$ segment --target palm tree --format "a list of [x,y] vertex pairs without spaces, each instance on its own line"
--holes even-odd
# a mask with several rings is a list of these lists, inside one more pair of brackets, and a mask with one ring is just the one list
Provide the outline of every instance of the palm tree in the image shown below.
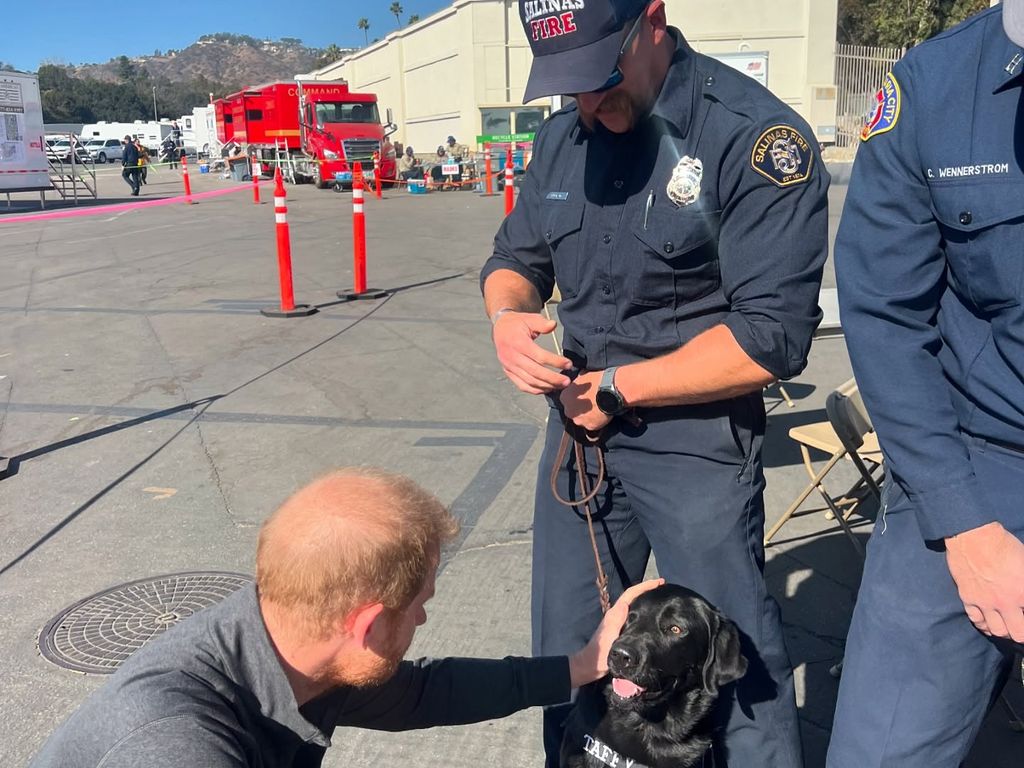
[[401,22],[400,15],[405,11],[399,2],[392,2],[389,11],[395,16],[400,28]]
[[332,43],[323,50],[318,63],[322,66],[335,62],[343,57],[344,53],[337,45]]
[[364,17],[359,19],[357,23],[357,27],[364,32],[364,36],[365,44],[368,45],[369,44],[368,37],[368,29],[370,28],[370,24],[368,19]]
[[420,20],[419,14],[412,14],[408,19],[408,25],[414,24]]

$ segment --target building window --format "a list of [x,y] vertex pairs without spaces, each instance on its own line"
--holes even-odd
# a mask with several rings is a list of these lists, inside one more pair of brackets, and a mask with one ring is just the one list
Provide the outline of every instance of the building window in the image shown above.
[[246,112],[246,119],[251,121],[262,120],[263,118],[262,110],[256,109],[247,109]]
[[513,113],[515,123],[514,133],[536,133],[547,116],[548,108],[523,108],[514,110]]
[[505,107],[503,108],[487,108],[481,109],[481,120],[482,134],[492,136],[513,134],[536,133],[547,116],[549,111],[547,107],[525,107],[519,108]]
[[510,110],[506,108],[501,109],[481,109],[482,123],[482,133],[485,135],[503,135],[511,132]]

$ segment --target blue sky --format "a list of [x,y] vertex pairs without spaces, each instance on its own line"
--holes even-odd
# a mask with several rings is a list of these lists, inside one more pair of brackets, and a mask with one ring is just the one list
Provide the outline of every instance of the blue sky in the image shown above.
[[[182,49],[206,33],[228,32],[262,38],[296,37],[315,48],[334,43],[344,47],[362,45],[364,35],[355,25],[361,16],[370,20],[369,38],[382,37],[397,27],[395,17],[388,12],[392,0],[236,0],[230,3],[219,0],[169,0],[162,2],[106,3],[102,12],[97,4],[78,0],[41,3],[11,0],[3,2],[4,34],[0,40],[0,59],[20,70],[35,71],[41,61],[56,61],[69,64],[102,63],[117,55],[152,54],[154,50]],[[424,17],[448,5],[450,0],[400,0],[405,18],[414,13]],[[150,21],[122,17],[129,6],[152,17]]]

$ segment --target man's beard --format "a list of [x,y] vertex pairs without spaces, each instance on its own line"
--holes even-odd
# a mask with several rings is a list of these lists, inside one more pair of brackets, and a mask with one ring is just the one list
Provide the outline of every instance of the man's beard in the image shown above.
[[578,112],[580,121],[588,131],[593,132],[602,114],[611,114],[624,117],[630,130],[635,128],[640,116],[646,111],[643,105],[633,98],[630,93],[624,90],[608,94],[594,114],[588,115]]
[[345,686],[361,688],[381,685],[395,675],[407,649],[397,647],[397,643],[391,642],[387,647],[378,651],[367,651],[357,660],[340,660],[319,675],[319,680],[326,683],[332,688]]

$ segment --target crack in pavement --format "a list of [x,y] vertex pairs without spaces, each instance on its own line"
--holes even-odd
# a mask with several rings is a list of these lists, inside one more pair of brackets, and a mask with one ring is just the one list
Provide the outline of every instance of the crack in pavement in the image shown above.
[[[213,481],[228,519],[234,526],[238,524],[223,486],[220,470],[212,455],[207,441],[204,435],[200,421],[197,419],[194,423],[200,446],[209,466]],[[170,355],[149,315],[145,316],[146,324],[150,331],[165,360],[171,379],[182,398],[184,405],[193,402],[190,394],[176,371]]]

